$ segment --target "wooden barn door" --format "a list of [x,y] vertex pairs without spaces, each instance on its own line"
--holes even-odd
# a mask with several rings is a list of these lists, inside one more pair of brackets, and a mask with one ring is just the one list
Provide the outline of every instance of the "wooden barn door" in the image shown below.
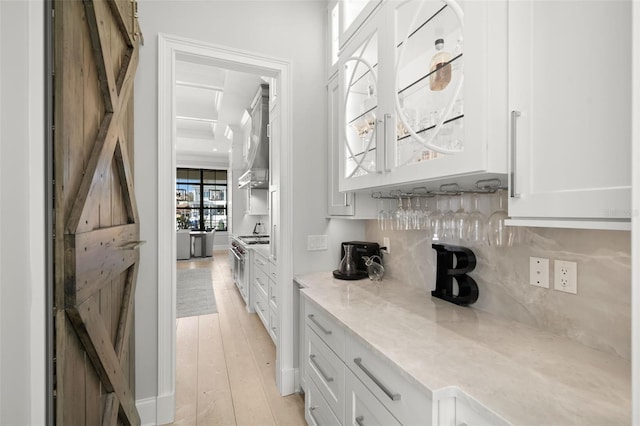
[[138,60],[140,38],[134,0],[55,0],[54,5],[54,85],[55,267],[55,413],[57,425],[136,425],[141,422],[135,406],[134,371],[134,341],[133,332],[135,287],[139,258],[139,224],[133,184],[133,83]]

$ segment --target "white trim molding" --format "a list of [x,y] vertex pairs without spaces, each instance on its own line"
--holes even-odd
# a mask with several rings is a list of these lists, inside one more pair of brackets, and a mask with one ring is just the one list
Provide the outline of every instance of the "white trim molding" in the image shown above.
[[633,409],[632,418],[632,425],[640,425],[640,284],[640,116],[640,2],[634,1],[632,5],[632,114],[632,213],[631,253],[632,265],[632,300],[631,304],[632,312],[632,404]]
[[[158,234],[158,395],[175,397],[176,332],[175,327],[175,283],[176,279],[175,248],[175,197],[174,193],[176,166],[175,139],[175,106],[172,83],[175,79],[175,65],[176,55],[191,55],[210,60],[213,66],[279,79],[281,116],[280,165],[281,198],[280,203],[280,242],[292,241],[292,175],[291,152],[292,148],[291,91],[291,63],[286,60],[166,34],[159,34],[158,49]],[[294,392],[294,375],[290,373],[293,365],[292,307],[286,304],[281,309],[282,318],[288,323],[279,337],[277,352],[276,381],[282,395]],[[293,280],[292,253],[291,244],[281,244],[277,275],[281,278],[282,301],[287,300],[286,294],[290,292]],[[174,406],[161,410],[159,403],[156,409],[158,424],[173,422]]]

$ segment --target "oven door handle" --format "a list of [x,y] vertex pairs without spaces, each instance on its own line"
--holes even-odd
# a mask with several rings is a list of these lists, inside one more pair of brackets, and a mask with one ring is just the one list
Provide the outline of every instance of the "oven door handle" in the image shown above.
[[243,262],[244,262],[244,259],[240,257],[234,248],[229,248],[229,250],[234,256],[238,261]]

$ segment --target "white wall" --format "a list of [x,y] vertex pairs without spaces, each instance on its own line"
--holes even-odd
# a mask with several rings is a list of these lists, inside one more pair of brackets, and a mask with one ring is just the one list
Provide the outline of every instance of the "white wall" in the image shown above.
[[[136,192],[141,220],[141,238],[148,242],[141,250],[141,267],[138,281],[136,322],[137,352],[136,375],[138,400],[155,397],[157,386],[157,289],[158,243],[156,233],[158,220],[157,207],[157,162],[149,161],[157,156],[157,34],[163,33],[286,59],[292,61],[293,139],[294,206],[293,245],[295,272],[334,268],[338,264],[332,251],[306,252],[307,234],[324,234],[333,230],[362,228],[362,224],[334,225],[326,219],[326,137],[326,107],[324,63],[324,37],[325,1],[183,1],[177,2],[148,0],[140,2],[139,14],[146,45],[141,50],[135,91],[136,103],[135,155],[136,169]],[[342,237],[338,236],[329,245],[337,246]]]
[[0,1],[0,193],[4,195],[0,199],[0,424],[7,425],[45,424],[45,261],[44,252],[45,231],[44,164],[44,88],[43,1]]

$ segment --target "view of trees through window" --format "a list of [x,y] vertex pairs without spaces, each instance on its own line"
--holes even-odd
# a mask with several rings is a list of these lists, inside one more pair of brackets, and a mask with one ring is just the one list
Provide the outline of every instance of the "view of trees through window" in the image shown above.
[[187,229],[208,231],[212,229],[219,231],[227,231],[227,170],[190,169],[178,167],[176,177],[176,221],[178,229]]

